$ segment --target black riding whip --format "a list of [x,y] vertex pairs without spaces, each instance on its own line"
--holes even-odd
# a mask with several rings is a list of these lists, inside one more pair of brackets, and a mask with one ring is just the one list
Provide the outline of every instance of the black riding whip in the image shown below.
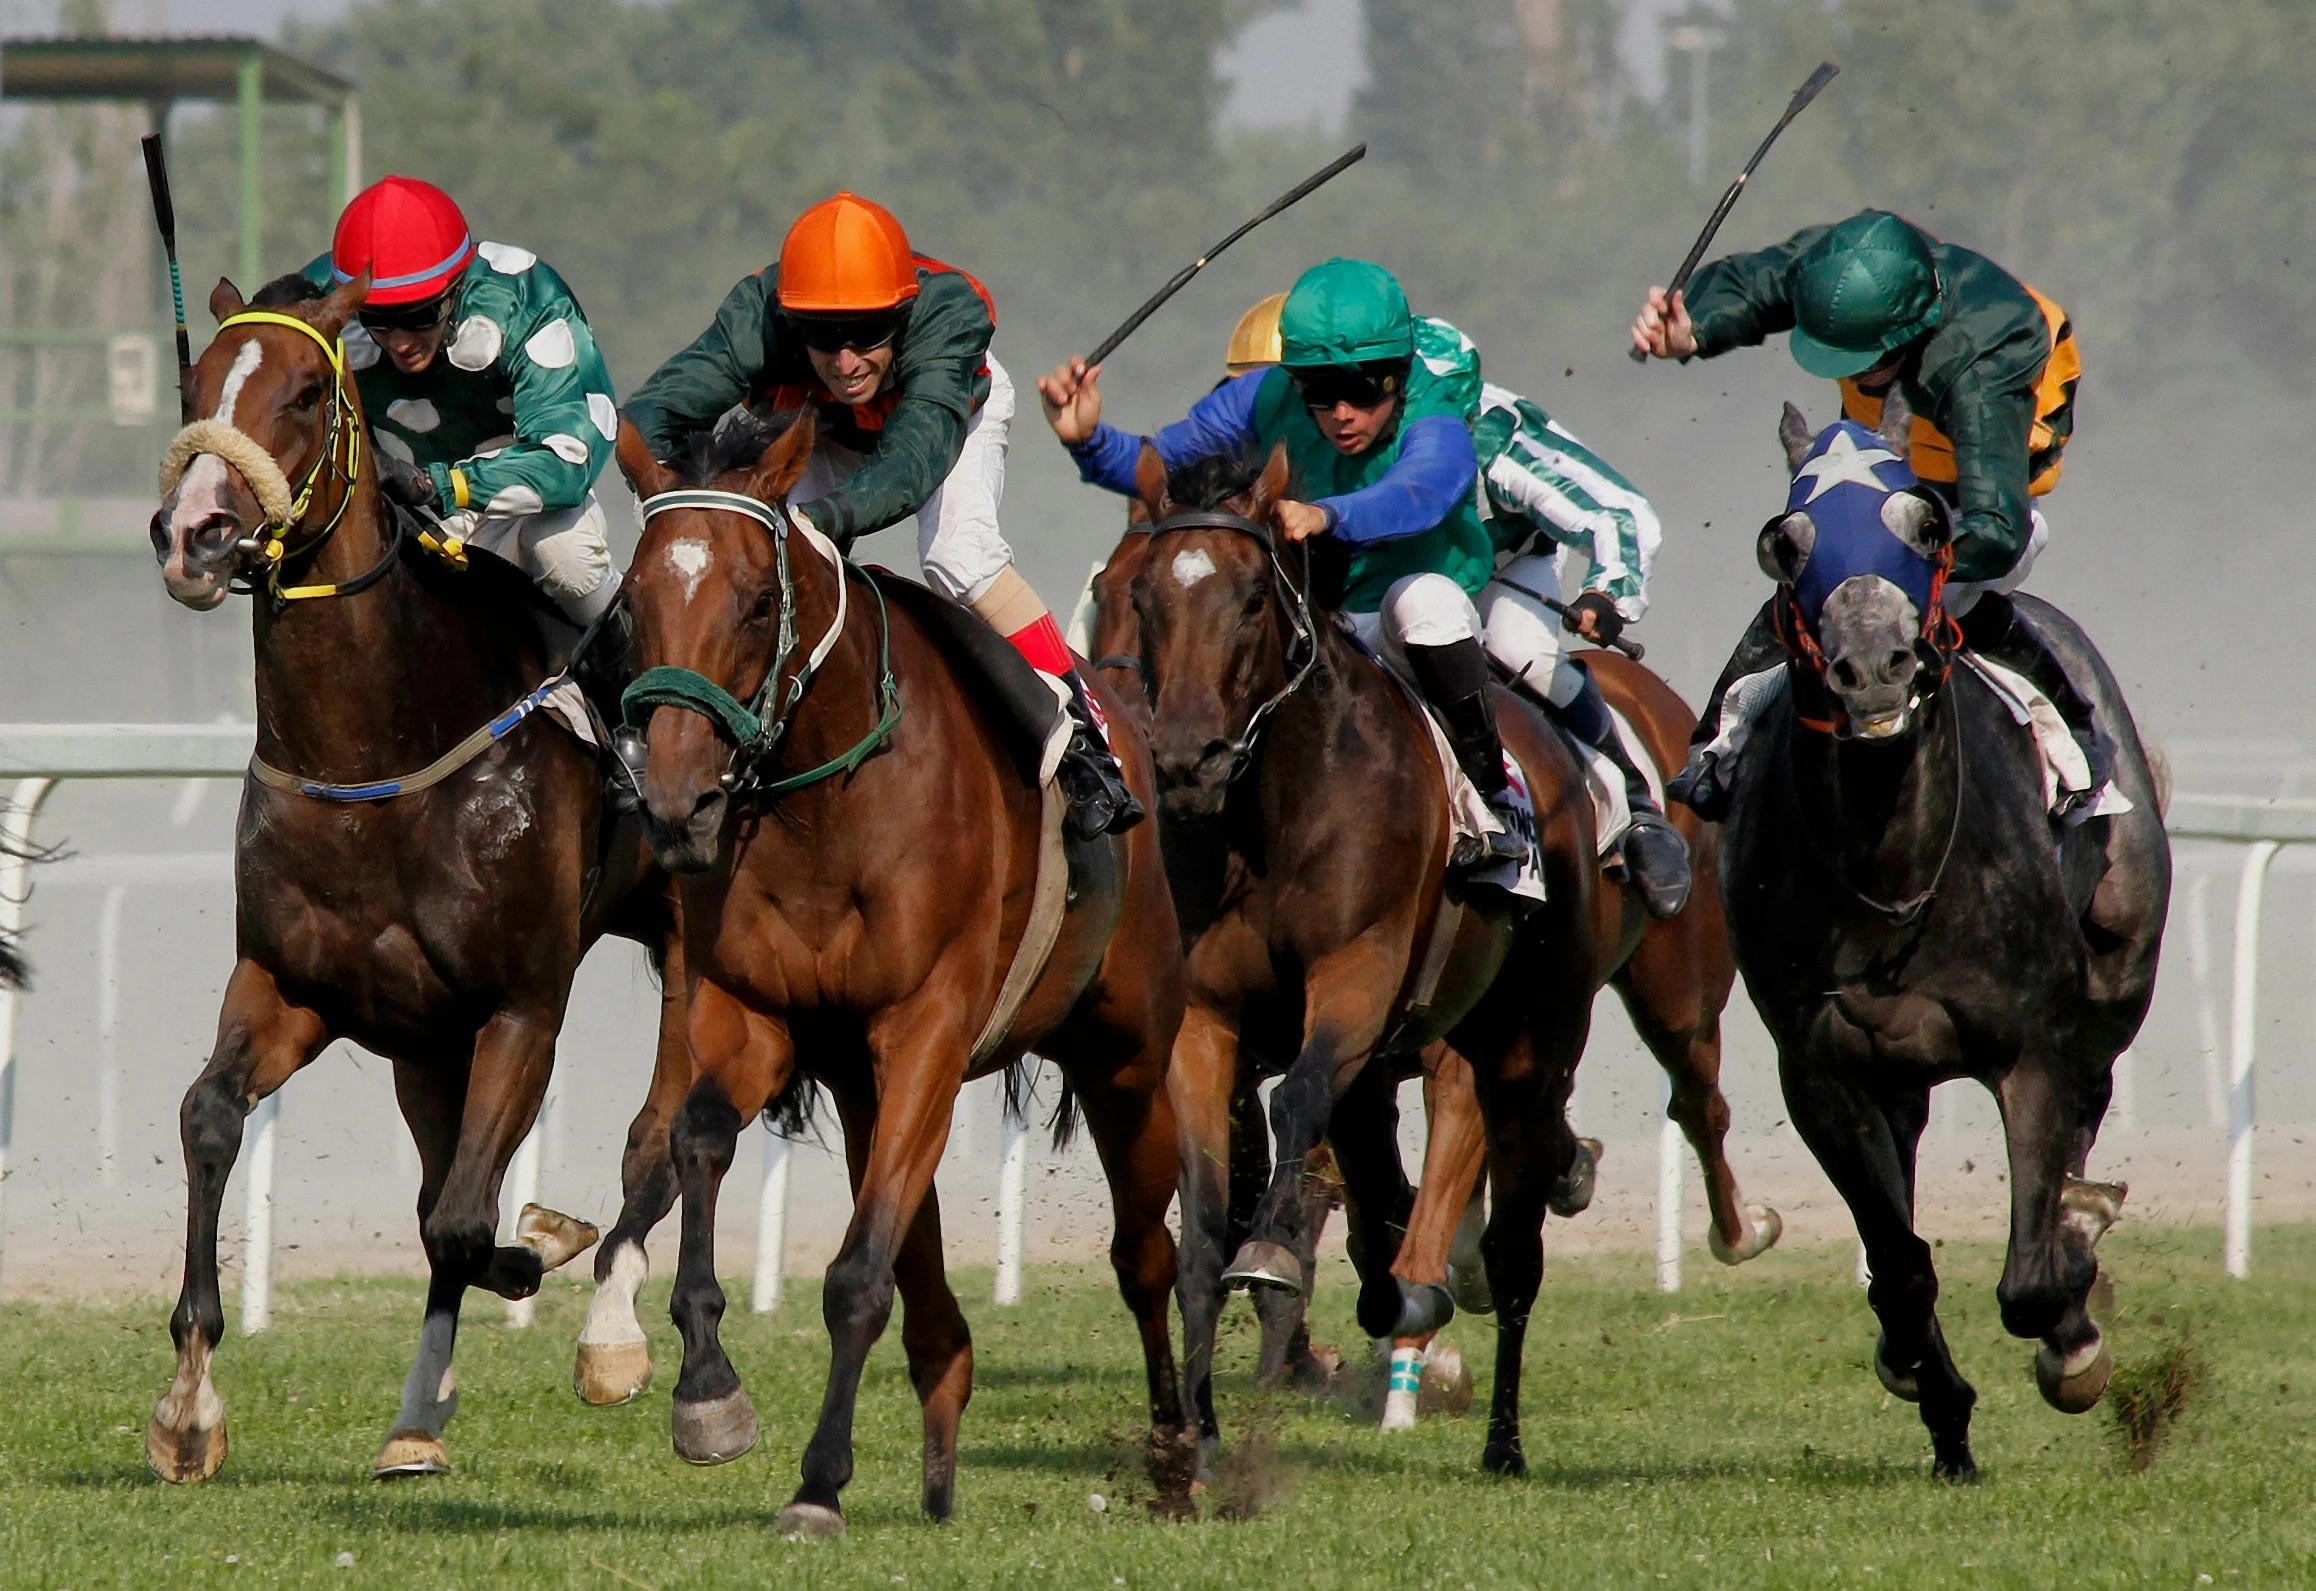
[[1363,158],[1368,150],[1364,141],[1300,183],[1214,245],[1178,273],[1086,357],[1087,366],[1099,365],[1140,325],[1226,249],[1256,227],[1285,210]]
[[[1783,131],[1837,74],[1839,67],[1829,61],[1821,63],[1793,96],[1786,109],[1718,203],[1666,292],[1668,307],[1672,296],[1681,293],[1760,162]],[[1644,363],[1649,356],[1637,346],[1626,350],[1635,363]]]
[[173,202],[160,133],[143,135],[141,145],[148,176],[155,217],[168,264],[175,320],[175,341],[180,399],[181,423],[191,423],[193,401],[188,376],[191,363],[180,270],[177,252]]

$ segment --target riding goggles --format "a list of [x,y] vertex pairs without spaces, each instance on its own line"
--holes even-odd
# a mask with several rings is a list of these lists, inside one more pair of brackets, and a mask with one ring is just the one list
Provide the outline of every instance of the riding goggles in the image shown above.
[[847,350],[863,353],[872,352],[891,343],[901,330],[907,319],[905,307],[858,315],[807,315],[790,312],[789,317],[806,346],[816,352],[831,353]]
[[456,313],[456,293],[443,293],[431,298],[404,304],[361,307],[357,317],[364,328],[374,334],[384,332],[427,332],[446,324]]
[[1358,408],[1371,408],[1398,396],[1404,389],[1409,367],[1405,361],[1389,360],[1350,366],[1288,367],[1288,373],[1304,406],[1313,410],[1329,410],[1343,403]]

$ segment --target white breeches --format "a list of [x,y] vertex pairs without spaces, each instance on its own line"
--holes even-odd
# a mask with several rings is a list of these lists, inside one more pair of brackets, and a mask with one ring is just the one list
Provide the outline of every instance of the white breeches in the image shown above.
[[609,606],[621,583],[608,543],[605,516],[593,492],[574,508],[524,515],[477,515],[463,528],[456,523],[463,515],[445,521],[468,545],[517,565],[579,626],[589,625]]
[[1345,614],[1357,637],[1403,677],[1412,679],[1404,650],[1408,646],[1442,646],[1480,637],[1480,617],[1469,595],[1450,576],[1428,572],[1406,576],[1392,584],[1377,612]]
[[1950,582],[1944,590],[1943,605],[1949,614],[1958,619],[1969,612],[1982,593],[1989,591],[2007,595],[2023,586],[2049,539],[2048,523],[2040,510],[2030,508],[2030,536],[2017,561],[2007,573],[1992,580],[1973,582]]
[[[928,585],[969,605],[981,597],[1014,560],[999,523],[1010,428],[1016,405],[1015,385],[993,354],[986,357],[991,383],[987,399],[969,418],[960,455],[944,480],[917,512],[919,559]],[[836,491],[866,461],[863,454],[823,442],[789,500],[799,506]]]
[[1560,617],[1544,606],[1539,594],[1558,590],[1557,560],[1551,556],[1526,555],[1508,562],[1481,593],[1478,610],[1484,621],[1484,641],[1488,655],[1555,706],[1565,706],[1583,691],[1584,679],[1577,666],[1567,658],[1566,633]]

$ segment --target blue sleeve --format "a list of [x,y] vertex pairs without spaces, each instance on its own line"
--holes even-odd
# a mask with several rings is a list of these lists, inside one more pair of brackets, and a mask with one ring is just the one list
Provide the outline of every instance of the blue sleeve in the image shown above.
[[[1255,443],[1253,417],[1258,389],[1266,372],[1257,370],[1222,383],[1193,406],[1186,418],[1161,430],[1153,440],[1163,461],[1170,470],[1194,459],[1217,456],[1235,457],[1246,453]],[[1069,449],[1084,481],[1127,495],[1135,493],[1135,470],[1144,439],[1102,423],[1088,440]]]
[[1353,493],[1319,500],[1316,505],[1328,511],[1332,533],[1351,543],[1377,542],[1422,533],[1444,522],[1478,479],[1476,455],[1468,427],[1450,414],[1420,417],[1407,427],[1398,457],[1378,482]]

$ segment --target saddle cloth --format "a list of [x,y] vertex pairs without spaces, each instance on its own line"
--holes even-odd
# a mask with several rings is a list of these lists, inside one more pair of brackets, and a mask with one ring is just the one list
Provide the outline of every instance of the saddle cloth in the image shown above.
[[[1568,740],[1584,762],[1586,786],[1595,810],[1597,855],[1604,859],[1613,855],[1633,820],[1623,771],[1597,749]],[[1665,803],[1662,773],[1631,724],[1613,705],[1608,709],[1625,751],[1640,771],[1660,811]]]

